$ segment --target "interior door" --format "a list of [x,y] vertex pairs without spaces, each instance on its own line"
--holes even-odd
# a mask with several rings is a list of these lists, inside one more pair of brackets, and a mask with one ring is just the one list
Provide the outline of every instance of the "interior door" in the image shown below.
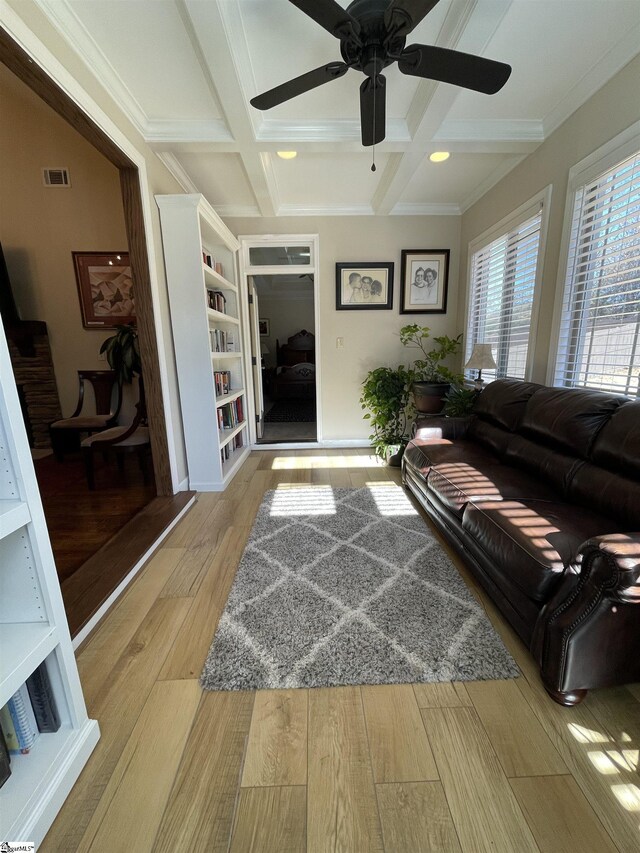
[[264,424],[264,410],[262,362],[259,327],[259,310],[258,295],[252,277],[248,277],[251,349],[253,377],[254,400],[256,416],[256,439],[262,439]]

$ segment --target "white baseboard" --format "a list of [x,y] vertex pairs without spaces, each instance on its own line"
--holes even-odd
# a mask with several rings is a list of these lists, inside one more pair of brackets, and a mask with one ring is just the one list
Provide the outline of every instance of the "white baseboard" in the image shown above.
[[98,624],[114,603],[120,596],[153,554],[195,501],[194,495],[180,512],[140,558],[121,582],[90,620],[72,640],[72,646],[74,650],[80,646]]

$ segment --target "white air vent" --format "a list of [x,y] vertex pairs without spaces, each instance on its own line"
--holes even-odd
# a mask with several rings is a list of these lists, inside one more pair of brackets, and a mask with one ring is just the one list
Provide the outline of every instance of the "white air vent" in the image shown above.
[[64,168],[43,168],[43,182],[45,186],[56,187],[70,187],[69,169]]

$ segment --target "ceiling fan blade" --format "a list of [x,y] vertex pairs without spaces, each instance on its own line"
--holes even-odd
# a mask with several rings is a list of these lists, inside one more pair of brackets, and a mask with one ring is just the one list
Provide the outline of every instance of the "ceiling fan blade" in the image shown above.
[[367,77],[360,86],[361,126],[362,142],[363,146],[370,146],[383,141],[385,137],[385,125],[386,81],[384,75],[379,75],[375,78]]
[[338,39],[350,39],[359,44],[360,24],[334,0],[288,0],[294,5],[324,28]]
[[344,75],[350,67],[346,64],[341,62],[333,62],[315,69],[280,85],[251,99],[250,104],[259,110],[267,110],[321,85]]
[[440,0],[393,0],[385,12],[384,18],[386,27],[391,36],[407,36],[437,4]]
[[398,62],[398,67],[402,73],[436,80],[460,86],[487,94],[494,94],[500,90],[508,80],[512,70],[510,65],[481,57],[440,47],[415,44],[404,49]]

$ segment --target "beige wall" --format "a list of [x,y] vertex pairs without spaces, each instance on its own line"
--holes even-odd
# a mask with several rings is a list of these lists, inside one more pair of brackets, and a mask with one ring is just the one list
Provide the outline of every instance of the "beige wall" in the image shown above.
[[[546,383],[551,334],[569,170],[575,164],[607,142],[640,118],[640,57],[637,57],[588,100],[537,149],[462,216],[461,243],[462,261],[460,273],[461,292],[465,291],[468,277],[467,252],[469,242],[548,185],[553,184],[547,243],[544,261],[540,312],[535,342],[534,381]],[[459,303],[459,326],[464,329],[465,297]]]
[[[319,273],[317,281],[320,299],[320,361],[322,435],[325,440],[365,439],[370,433],[359,403],[361,383],[369,370],[378,366],[395,366],[410,361],[410,352],[400,345],[398,333],[402,326],[413,322],[428,325],[434,334],[457,334],[460,330],[457,323],[459,248],[459,217],[323,217],[226,219],[226,224],[236,235],[281,234],[319,234]],[[430,249],[450,248],[451,252],[448,310],[445,315],[399,315],[400,251],[407,248]],[[393,261],[395,265],[393,310],[337,311],[335,305],[335,265],[337,261]],[[344,350],[336,349],[336,337],[344,338]]]
[[[77,370],[108,367],[98,356],[100,344],[113,332],[83,328],[71,251],[98,251],[127,250],[127,245],[118,171],[4,66],[0,64],[0,102],[3,120],[0,124],[0,182],[2,189],[0,204],[0,232],[18,311],[23,320],[41,320],[47,323],[62,412],[66,417],[74,410],[78,394]],[[41,168],[69,167],[71,188],[50,188],[43,185]]]

